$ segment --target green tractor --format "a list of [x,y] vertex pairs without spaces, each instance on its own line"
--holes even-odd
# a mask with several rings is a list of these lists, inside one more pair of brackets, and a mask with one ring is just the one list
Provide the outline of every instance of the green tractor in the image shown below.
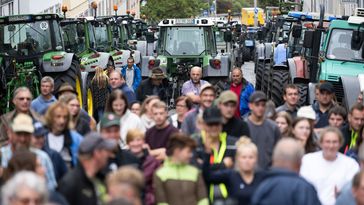
[[[189,79],[189,71],[194,66],[200,66],[203,70],[203,78],[207,80],[212,84],[220,91],[224,89],[229,79],[230,72],[233,65],[230,53],[218,53],[216,46],[216,38],[214,32],[214,23],[208,19],[203,18],[199,19],[167,19],[159,22],[160,30],[156,53],[154,56],[143,56],[142,65],[142,76],[147,78],[154,67],[158,66],[167,74],[171,90],[168,103],[170,108],[174,107],[174,101],[180,94],[183,83]],[[231,31],[226,31],[224,38],[226,42],[232,42],[232,35]],[[151,39],[147,38],[147,43],[151,42]]]
[[1,106],[2,112],[9,111],[11,105],[7,102],[11,101],[13,90],[20,86],[28,86],[32,91],[35,98],[39,93],[39,84],[41,76],[50,76],[54,78],[56,91],[65,82],[70,83],[77,91],[80,102],[82,102],[82,83],[80,65],[77,57],[72,53],[66,53],[59,23],[61,19],[57,14],[45,14],[31,15],[21,15],[0,17],[0,63],[1,89],[0,96],[3,102]]
[[123,66],[126,65],[127,60],[132,54],[130,50],[123,50],[115,45],[115,39],[120,38],[117,34],[118,33],[113,32],[113,24],[115,24],[112,17],[98,17],[91,20],[90,18],[90,21],[93,27],[95,33],[96,43],[96,50],[102,52],[108,52],[111,56],[115,66],[115,69],[119,69]]
[[[105,99],[101,99],[94,95],[95,92],[91,82],[95,74],[95,69],[98,65],[105,69],[110,66],[114,66],[114,62],[110,54],[105,52],[100,52],[96,50],[97,46],[96,39],[93,27],[89,21],[85,18],[67,18],[69,19],[64,19],[60,22],[63,32],[62,31],[66,51],[73,53],[77,56],[80,61],[81,71],[83,83],[84,97],[84,106],[91,117],[95,111],[94,103],[104,103]],[[103,102],[96,102],[100,100]]]
[[338,102],[347,108],[348,108],[356,102],[359,95],[364,89],[363,83],[364,67],[364,54],[363,50],[364,32],[362,29],[364,24],[364,8],[356,8],[356,16],[351,16],[346,20],[333,20],[330,25],[321,47],[321,51],[317,52],[314,49],[320,48],[319,43],[323,36],[318,33],[320,31],[306,31],[305,35],[304,46],[313,50],[313,54],[318,53],[317,64],[313,65],[310,71],[310,77],[308,101],[313,102],[315,98],[314,92],[316,83],[326,81],[332,83],[335,89],[335,94]]

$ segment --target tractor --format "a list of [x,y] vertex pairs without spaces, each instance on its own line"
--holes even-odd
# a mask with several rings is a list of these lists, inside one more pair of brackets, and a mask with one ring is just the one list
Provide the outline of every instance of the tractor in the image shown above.
[[[317,35],[320,30],[306,31],[305,35],[304,46],[312,50],[312,59],[318,59],[311,63],[309,79],[310,78],[308,98],[308,102],[312,103],[314,99],[315,84],[326,81],[332,83],[335,89],[335,94],[337,102],[348,109],[356,102],[358,97],[364,90],[363,82],[364,70],[363,71],[364,55],[363,51],[364,31],[362,30],[364,23],[364,8],[357,8],[355,16],[351,16],[346,20],[332,20],[323,41],[322,46],[319,43],[323,36],[324,35]],[[322,48],[318,53],[314,50],[318,48]],[[316,62],[318,64],[312,64]]]
[[0,95],[2,103],[1,107],[3,112],[7,112],[11,109],[10,100],[11,102],[13,92],[17,87],[24,86],[28,87],[33,93],[34,98],[39,94],[39,84],[41,76],[50,76],[54,78],[55,84],[54,90],[57,91],[61,85],[66,82],[70,83],[77,91],[80,102],[82,102],[82,83],[80,65],[78,58],[75,54],[66,52],[59,24],[61,18],[55,14],[40,14],[36,15],[30,14],[28,15],[20,15],[0,17],[0,61],[1,91]]
[[[189,75],[190,69],[194,66],[200,66],[203,70],[203,78],[207,80],[217,88],[218,92],[223,90],[228,82],[231,69],[233,65],[230,53],[218,53],[216,46],[216,37],[214,31],[214,24],[210,19],[204,18],[199,19],[167,19],[163,20],[159,23],[160,29],[157,49],[154,56],[144,56],[142,62],[142,76],[147,77],[153,68],[159,66],[167,75],[169,80],[170,88],[172,88],[170,99],[168,103],[170,108],[174,107],[174,100],[180,95],[182,86],[185,81],[189,80]],[[228,29],[224,34],[224,40],[228,43],[232,41],[232,33]],[[147,38],[148,43],[152,39]]]

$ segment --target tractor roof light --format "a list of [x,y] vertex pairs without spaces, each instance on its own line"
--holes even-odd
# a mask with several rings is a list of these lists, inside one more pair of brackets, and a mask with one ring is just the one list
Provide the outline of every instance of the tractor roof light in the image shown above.
[[67,5],[62,5],[62,12],[65,13],[69,10],[68,9]]
[[116,12],[118,10],[118,6],[117,5],[113,5],[113,10]]
[[92,3],[91,1],[91,6],[93,9],[97,9],[97,7],[98,7],[96,2],[94,0]]

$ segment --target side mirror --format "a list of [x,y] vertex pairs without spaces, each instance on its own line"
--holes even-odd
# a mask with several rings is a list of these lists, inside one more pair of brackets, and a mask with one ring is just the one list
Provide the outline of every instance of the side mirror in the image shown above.
[[303,45],[304,48],[312,48],[313,46],[313,41],[314,31],[307,30],[309,31],[305,31]]
[[224,41],[227,42],[231,42],[232,40],[232,32],[229,30],[228,30],[224,32]]
[[351,43],[351,49],[356,50],[360,50],[361,46],[362,48],[363,40],[363,32],[356,30],[354,30],[352,34]]
[[146,39],[147,43],[153,43],[155,41],[154,34],[153,32],[147,32],[146,35]]
[[292,36],[295,38],[301,38],[302,28],[300,25],[294,25],[292,29]]

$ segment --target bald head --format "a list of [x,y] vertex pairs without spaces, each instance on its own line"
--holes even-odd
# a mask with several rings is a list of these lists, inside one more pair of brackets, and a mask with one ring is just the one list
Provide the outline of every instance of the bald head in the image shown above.
[[202,77],[202,68],[197,66],[193,66],[195,67],[192,67],[190,73],[191,81],[195,84],[200,84],[200,81]]
[[115,70],[113,71],[109,74],[109,84],[113,90],[114,89],[115,89],[119,87],[124,83],[121,73]]
[[299,172],[300,167],[301,163],[301,160],[305,152],[304,149],[300,143],[296,140],[292,138],[284,138],[279,141],[276,145],[273,152],[273,167],[287,169],[292,171]]

